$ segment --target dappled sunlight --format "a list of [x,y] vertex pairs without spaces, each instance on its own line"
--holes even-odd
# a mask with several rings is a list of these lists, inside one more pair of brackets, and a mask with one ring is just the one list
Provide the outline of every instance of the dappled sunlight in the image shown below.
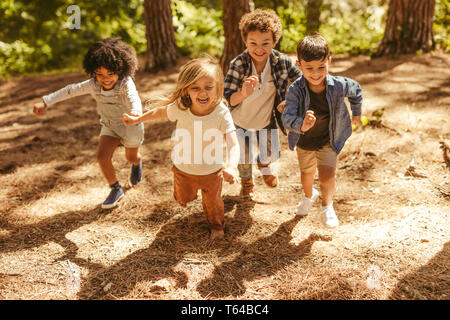
[[87,224],[67,234],[66,237],[76,245],[78,249],[76,258],[81,259],[94,263],[100,264],[106,267],[110,266],[136,251],[148,247],[154,239],[154,235],[142,230],[134,230],[125,225],[114,223],[107,223],[95,222],[97,223]]
[[80,185],[76,185],[68,188],[63,191],[56,191],[41,198],[28,206],[27,210],[21,213],[26,215],[30,219],[40,219],[53,216],[63,212],[85,210],[90,208],[93,206],[99,206],[103,202],[107,195],[108,191],[105,187]]
[[[0,182],[5,187],[0,196],[0,297],[15,299],[364,299],[382,299],[405,294],[423,273],[427,279],[439,271],[449,233],[450,207],[444,192],[450,177],[439,142],[448,138],[449,129],[446,88],[436,89],[449,75],[429,56],[421,56],[418,61],[431,60],[431,64],[381,60],[376,63],[365,57],[344,57],[335,62],[336,71],[361,81],[364,94],[363,114],[374,120],[373,111],[386,108],[380,118],[353,132],[339,156],[334,204],[341,225],[334,229],[325,228],[320,221],[320,198],[313,206],[309,214],[303,218],[295,217],[295,207],[303,195],[296,152],[288,149],[286,136],[281,136],[282,156],[273,166],[280,180],[277,188],[269,188],[264,184],[260,171],[254,166],[256,201],[244,201],[239,197],[240,183],[223,185],[226,227],[224,240],[210,242],[208,228],[199,198],[183,208],[173,198],[173,179],[171,157],[173,123],[161,120],[145,124],[145,141],[140,150],[143,157],[143,181],[133,188],[125,187],[131,170],[122,146],[115,151],[113,161],[119,181],[124,185],[125,196],[113,210],[102,210],[100,206],[110,190],[96,162],[99,126],[93,102],[89,100],[70,100],[57,106],[36,123],[24,107],[7,105],[8,111],[0,114],[0,122],[5,124],[0,146],[4,151],[0,157]],[[178,75],[175,70],[153,78],[143,73],[137,76],[144,99],[171,89]],[[51,76],[51,89],[57,89],[63,76]],[[398,93],[392,94],[392,88],[403,85],[396,80],[409,81]],[[23,106],[35,101],[22,96]],[[420,295],[435,294],[424,287]],[[433,90],[431,95],[421,97],[427,89]],[[316,175],[315,188],[321,189]]]
[[62,246],[53,242],[49,242],[40,246],[29,249],[25,249],[7,253],[3,252],[0,255],[0,280],[9,282],[9,291],[2,291],[2,299],[17,299],[18,294],[23,299],[66,299],[71,297],[75,293],[67,287],[66,283],[68,276],[65,269],[57,260],[63,253],[64,249]]

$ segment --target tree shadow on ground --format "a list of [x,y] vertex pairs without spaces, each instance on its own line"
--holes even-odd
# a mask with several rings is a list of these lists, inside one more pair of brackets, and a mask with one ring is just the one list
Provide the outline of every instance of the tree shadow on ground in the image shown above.
[[332,69],[334,65],[338,65],[341,61],[346,62],[353,61],[352,65],[344,70],[336,72],[330,72],[336,76],[343,76],[352,78],[356,78],[360,75],[364,75],[370,72],[375,74],[385,72],[390,70],[408,61],[403,59],[396,59],[398,60],[389,59],[385,57],[372,59],[368,57],[364,56],[360,56],[358,60],[349,60],[349,56],[345,56],[341,57],[333,57],[331,67]]
[[79,248],[73,242],[66,238],[67,234],[85,225],[93,222],[111,212],[113,210],[105,210],[97,207],[88,211],[71,211],[56,215],[52,217],[43,220],[37,223],[20,226],[14,225],[4,220],[0,220],[0,226],[4,229],[9,231],[8,236],[0,236],[0,252],[4,253],[35,248],[48,243],[54,242],[60,245],[64,248],[65,252],[64,256],[59,258],[58,261],[75,258]]
[[[43,96],[59,89],[71,83],[78,83],[89,78],[81,73],[67,73],[65,74],[49,75],[45,76],[39,75],[25,76],[15,77],[13,86],[7,89],[7,94],[3,95],[0,104],[0,109],[5,106],[18,103],[37,98],[41,98]],[[8,82],[0,83],[0,87],[8,84]]]
[[406,276],[398,282],[389,299],[408,300],[450,300],[450,242],[447,242],[443,247],[443,249],[434,256],[428,263],[417,270]]
[[[125,296],[131,292],[139,282],[148,281],[157,281],[163,279],[174,279],[177,288],[183,288],[187,286],[188,278],[184,272],[173,270],[189,254],[201,254],[216,251],[218,247],[230,245],[235,235],[245,233],[252,224],[250,212],[253,207],[251,203],[241,204],[232,197],[224,197],[226,217],[225,239],[213,242],[209,241],[209,229],[203,213],[199,212],[178,218],[174,217],[162,226],[149,247],[134,252],[113,265],[106,267],[92,264],[84,259],[78,258],[71,260],[81,266],[89,269],[89,276],[84,281],[81,289],[78,294],[79,299],[108,299]],[[164,208],[159,207],[151,213],[149,217],[145,219],[148,223],[159,216],[161,211],[171,212],[172,207],[168,205]],[[236,205],[236,209],[233,217],[226,216],[228,212],[232,211]],[[111,282],[111,287],[106,293],[104,287]]]
[[243,281],[250,281],[260,277],[266,277],[274,274],[278,271],[309,254],[315,241],[331,241],[331,237],[318,235],[314,233],[297,245],[290,243],[293,238],[291,234],[293,229],[302,217],[296,216],[280,225],[278,229],[271,235],[258,240],[243,247],[239,256],[232,261],[223,263],[214,270],[210,278],[201,281],[197,287],[197,291],[204,297],[217,298],[222,298],[230,296],[237,297],[245,293],[246,289]]
[[[3,209],[10,213],[14,207],[23,206],[44,197],[49,194],[57,187],[61,188],[65,185],[73,185],[73,179],[66,179],[61,173],[77,169],[89,162],[95,163],[96,169],[100,172],[95,156],[97,144],[93,138],[97,137],[100,130],[96,113],[94,111],[87,114],[97,120],[91,120],[86,124],[80,124],[86,119],[74,118],[69,129],[59,125],[67,120],[67,115],[63,115],[45,119],[41,127],[30,130],[24,129],[19,137],[9,138],[3,138],[0,142],[8,146],[1,151],[0,158],[0,173],[13,175],[7,193],[8,202],[4,204]],[[143,161],[144,170],[163,165],[170,160],[170,150],[163,148],[157,151],[147,152],[155,142],[169,138],[174,128],[174,123],[159,122],[146,126],[144,144],[140,149],[147,154]],[[49,163],[55,163],[53,168],[47,167],[45,171],[38,173],[39,179],[30,180],[27,176],[23,176],[24,183],[14,179],[14,174],[21,171],[23,167]],[[117,149],[113,157],[113,161],[119,158]],[[106,182],[102,177],[101,182],[106,186]],[[116,167],[116,173],[121,168]],[[79,122],[80,126],[73,126]]]

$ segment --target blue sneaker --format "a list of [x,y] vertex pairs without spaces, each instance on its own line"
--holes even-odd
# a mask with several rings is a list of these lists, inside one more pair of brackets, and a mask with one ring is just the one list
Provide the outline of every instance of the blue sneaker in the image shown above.
[[124,195],[124,193],[122,189],[118,183],[117,182],[111,187],[111,191],[106,200],[103,202],[102,207],[103,209],[107,209],[115,207],[117,203]]
[[131,187],[134,186],[139,183],[142,179],[142,158],[138,166],[132,165],[131,174],[129,180],[129,184]]

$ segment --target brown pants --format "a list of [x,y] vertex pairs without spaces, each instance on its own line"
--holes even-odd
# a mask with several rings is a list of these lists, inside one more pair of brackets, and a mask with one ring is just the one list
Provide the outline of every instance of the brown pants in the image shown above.
[[172,169],[174,176],[174,197],[177,202],[185,207],[187,203],[197,199],[197,194],[199,189],[201,190],[202,198],[202,204],[205,215],[211,230],[223,230],[225,225],[224,212],[224,204],[222,196],[223,169],[208,175],[192,175],[179,170],[174,165]]

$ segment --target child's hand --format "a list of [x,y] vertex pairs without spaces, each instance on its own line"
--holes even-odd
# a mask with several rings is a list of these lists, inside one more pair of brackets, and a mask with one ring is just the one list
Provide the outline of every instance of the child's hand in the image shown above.
[[353,116],[352,119],[352,125],[360,126],[362,125],[361,120],[361,116]]
[[241,89],[241,93],[244,98],[246,98],[251,95],[254,91],[254,89],[259,82],[259,80],[257,76],[255,75],[248,77],[244,82]]
[[47,109],[47,105],[43,102],[41,101],[42,102],[35,103],[33,109],[33,113],[38,116],[42,115],[45,111]]
[[277,107],[277,110],[281,113],[283,112],[286,101],[287,100],[283,100]]
[[314,111],[310,110],[309,109],[306,113],[305,118],[302,125],[300,129],[301,129],[302,132],[306,132],[307,131],[313,127],[316,121],[316,118],[314,114]]
[[232,168],[228,167],[230,168],[225,168],[223,171],[223,179],[230,184],[233,184],[236,180],[237,182],[237,172],[236,168]]
[[361,116],[353,116],[352,119],[351,123],[352,129],[353,132],[355,130],[362,125],[361,118]]
[[125,125],[128,126],[134,125],[134,124],[138,123],[139,117],[139,116],[134,115],[130,114],[130,115],[125,113],[123,114],[122,115],[122,120]]

